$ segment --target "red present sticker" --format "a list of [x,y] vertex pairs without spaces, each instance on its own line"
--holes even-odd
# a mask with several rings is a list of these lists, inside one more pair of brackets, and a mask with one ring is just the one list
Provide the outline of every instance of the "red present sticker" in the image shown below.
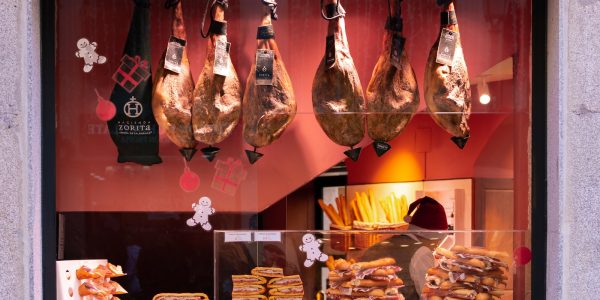
[[236,194],[238,188],[243,180],[246,178],[247,172],[243,167],[241,160],[237,159],[235,160],[231,157],[226,160],[227,161],[219,160],[216,162],[215,167],[216,171],[212,181],[211,187],[232,196]]
[[129,93],[130,93],[141,83],[147,80],[151,75],[148,62],[146,60],[142,60],[139,56],[132,57],[128,55],[124,55],[121,60],[121,64],[115,73],[113,74],[112,79],[124,89]]

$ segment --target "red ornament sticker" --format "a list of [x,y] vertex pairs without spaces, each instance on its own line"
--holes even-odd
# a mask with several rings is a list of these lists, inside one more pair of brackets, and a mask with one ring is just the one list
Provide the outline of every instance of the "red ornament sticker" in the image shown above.
[[246,178],[247,172],[243,167],[241,160],[229,157],[226,161],[221,160],[217,160],[215,167],[216,171],[212,181],[211,187],[219,191],[227,194],[231,196],[235,195],[242,181]]
[[193,192],[199,187],[200,183],[200,179],[198,175],[190,169],[187,163],[184,158],[184,170],[179,180],[179,184],[182,190],[186,192]]
[[139,56],[131,57],[125,54],[121,60],[121,64],[115,73],[113,74],[112,79],[124,89],[129,93],[130,93],[142,82],[146,81],[150,76],[152,74],[150,73],[148,61],[142,60]]
[[96,108],[96,114],[99,119],[103,121],[108,121],[112,119],[116,114],[116,106],[111,101],[107,100],[101,96],[100,95],[97,89],[95,89],[95,92],[97,96],[97,100],[98,102]]
[[530,249],[527,247],[519,247],[514,250],[514,260],[516,265],[519,266],[523,266],[527,264],[531,261],[532,257],[532,253]]

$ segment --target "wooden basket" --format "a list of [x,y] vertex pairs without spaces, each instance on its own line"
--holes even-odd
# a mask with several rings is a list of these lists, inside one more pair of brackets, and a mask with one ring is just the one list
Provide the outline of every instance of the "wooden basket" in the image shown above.
[[[405,223],[369,223],[357,221],[353,221],[353,229],[357,230],[370,231],[399,231],[406,230],[409,224]],[[365,249],[370,247],[378,243],[387,239],[391,238],[394,234],[386,234],[378,232],[379,233],[360,233],[354,234],[354,247],[361,249]]]
[[[346,252],[348,248],[352,246],[352,234],[348,233],[333,233],[330,237],[330,245],[331,249]],[[341,231],[350,230],[353,228],[350,226],[339,226],[331,223],[330,227],[332,231]]]
[[202,293],[161,293],[154,296],[152,300],[209,300],[209,298],[206,294]]

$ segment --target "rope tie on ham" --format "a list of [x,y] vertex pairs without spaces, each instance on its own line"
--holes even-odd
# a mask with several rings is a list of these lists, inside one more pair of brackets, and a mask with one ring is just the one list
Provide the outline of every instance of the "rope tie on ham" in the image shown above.
[[441,12],[440,16],[441,18],[441,25],[445,26],[446,25],[454,25],[458,24],[457,21],[456,12],[454,11],[451,11],[447,12]]
[[264,5],[268,6],[271,11],[271,15],[272,19],[277,20],[278,18],[278,16],[276,12],[278,3],[274,0],[261,0],[263,4]]
[[[221,22],[214,20],[213,13],[212,15],[213,10],[216,5],[220,5],[224,10],[228,9],[229,5],[228,0],[209,0],[206,5],[203,16],[201,26],[201,34],[202,38],[207,38],[211,33],[217,35],[226,35],[227,28],[227,24],[225,22]],[[210,14],[211,22],[209,29],[205,34],[204,30],[204,26],[207,14],[211,13]],[[179,2],[181,0],[167,0],[170,1],[175,1]]]
[[403,20],[401,16],[401,5],[402,0],[392,0],[394,1],[398,1],[397,9],[398,13],[397,17],[392,15],[392,10],[390,0],[388,0],[388,19],[385,26],[385,29],[390,31],[397,32],[402,32],[403,28]]
[[338,0],[336,4],[328,4],[323,10],[323,0],[321,0],[321,15],[323,19],[328,20],[333,20],[340,17],[344,17],[346,13],[344,9],[341,4],[341,0]]

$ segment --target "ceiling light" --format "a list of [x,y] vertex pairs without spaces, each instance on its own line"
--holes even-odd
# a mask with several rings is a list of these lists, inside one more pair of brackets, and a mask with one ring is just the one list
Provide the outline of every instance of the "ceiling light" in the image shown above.
[[479,100],[481,104],[486,105],[490,103],[491,99],[489,91],[489,88],[486,82],[487,81],[482,81],[482,84],[479,86],[478,87],[479,94],[480,96]]

